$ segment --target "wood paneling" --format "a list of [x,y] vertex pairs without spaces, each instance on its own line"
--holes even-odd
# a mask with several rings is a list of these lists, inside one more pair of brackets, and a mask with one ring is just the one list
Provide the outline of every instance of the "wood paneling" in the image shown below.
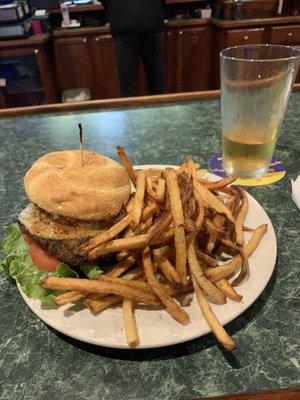
[[92,61],[94,74],[95,88],[95,98],[114,98],[120,96],[118,78],[117,67],[115,55],[115,44],[112,35],[108,34],[94,36],[90,40],[90,49],[92,53]]
[[[49,44],[50,34],[42,34],[40,35],[36,35],[25,39],[11,40],[6,40],[0,41],[0,58],[11,57],[19,57],[31,55],[35,57],[43,87],[42,90],[47,103],[53,103],[57,101],[57,96],[54,81],[54,75],[52,71],[52,54],[49,48]],[[1,106],[2,108],[5,104],[3,99]]]
[[93,97],[95,96],[92,60],[88,38],[84,36],[77,36],[75,37],[70,37],[55,39],[54,44],[54,49],[55,55],[57,76],[61,92],[68,89],[79,88],[89,88]]
[[279,26],[271,27],[270,34],[270,42],[273,44],[282,44],[295,46],[293,45],[300,45],[300,26],[294,25],[290,25],[288,26]]
[[176,77],[176,91],[181,92],[197,90],[204,90],[209,88],[210,53],[210,30],[206,27],[193,27],[187,28],[177,29],[176,34],[176,64],[177,68]]
[[226,47],[241,45],[252,44],[259,44],[263,43],[266,38],[265,33],[265,28],[254,28],[250,29],[244,29],[228,30],[226,34]]

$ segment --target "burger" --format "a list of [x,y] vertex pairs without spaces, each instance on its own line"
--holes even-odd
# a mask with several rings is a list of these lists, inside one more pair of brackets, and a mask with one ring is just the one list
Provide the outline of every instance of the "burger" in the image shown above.
[[27,172],[24,178],[24,187],[29,200],[27,207],[21,211],[18,217],[18,227],[14,226],[8,227],[6,237],[3,244],[3,250],[5,258],[0,265],[0,269],[4,270],[18,280],[18,276],[23,279],[26,271],[29,275],[38,269],[42,271],[57,273],[61,270],[65,274],[66,270],[80,272],[80,267],[88,262],[87,258],[78,251],[79,247],[91,238],[110,228],[123,214],[130,197],[131,189],[129,176],[121,164],[96,152],[69,150],[48,153],[37,160]]
[[[130,198],[130,181],[126,171],[119,163],[97,153],[89,151],[61,151],[47,154],[36,161],[25,175],[24,186],[30,203],[19,215],[18,219],[20,230],[41,249],[49,253],[53,258],[65,263],[72,267],[78,267],[86,261],[84,257],[78,253],[78,249],[85,241],[109,228],[116,217],[121,213]],[[37,264],[41,263],[40,257],[35,257],[37,253],[35,248],[31,253],[32,257]]]

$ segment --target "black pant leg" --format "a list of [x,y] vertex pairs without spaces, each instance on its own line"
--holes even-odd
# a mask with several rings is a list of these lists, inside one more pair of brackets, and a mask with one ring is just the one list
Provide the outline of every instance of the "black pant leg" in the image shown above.
[[137,95],[138,87],[138,75],[141,58],[139,54],[138,45],[138,39],[135,34],[119,34],[115,36],[115,48],[117,63],[119,80],[120,92],[122,97],[129,97]]
[[159,94],[164,93],[164,85],[165,63],[164,35],[164,32],[156,32],[154,33],[148,32],[143,34],[143,44],[141,50],[140,49],[148,86],[149,94]]

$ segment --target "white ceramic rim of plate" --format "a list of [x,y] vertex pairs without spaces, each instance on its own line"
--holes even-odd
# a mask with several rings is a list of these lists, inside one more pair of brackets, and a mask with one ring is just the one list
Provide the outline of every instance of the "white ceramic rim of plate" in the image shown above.
[[[268,283],[273,273],[275,267],[277,254],[277,245],[275,232],[271,221],[267,214],[260,204],[248,193],[250,206],[254,206],[263,213],[265,221],[260,223],[268,223],[268,235],[271,242],[270,251],[268,254],[269,268],[258,290],[252,293],[251,297],[246,304],[240,303],[235,303],[230,300],[227,302],[236,308],[235,312],[231,312],[226,318],[226,312],[222,312],[222,316],[218,315],[220,322],[224,325],[234,320],[250,307],[254,303],[264,290]],[[23,291],[18,283],[18,288],[25,302],[32,311],[45,323],[57,331],[72,338],[91,344],[99,346],[121,349],[130,349],[125,340],[121,342],[113,342],[106,340],[99,335],[97,339],[75,332],[72,326],[68,329],[62,328],[57,320],[49,317],[46,311],[41,308],[41,301],[29,298]],[[141,345],[135,348],[135,350],[142,349],[163,347],[183,343],[203,336],[212,331],[206,323],[202,326],[199,326],[199,329],[193,329],[190,334],[185,334],[184,337],[178,336],[173,336],[167,340],[161,338],[153,343],[143,343],[141,337]],[[160,169],[169,167],[178,168],[177,166],[167,165],[137,165],[134,169]],[[221,179],[219,177],[209,173],[209,177],[213,180]],[[156,310],[166,317],[169,314],[164,310]],[[91,318],[101,318],[101,314],[96,317],[91,314]],[[59,310],[65,309],[68,305],[59,308]],[[189,330],[189,324],[183,328]],[[110,309],[103,312],[104,313],[109,313]],[[226,305],[222,305],[217,307],[226,307]],[[238,287],[243,288],[244,284]],[[249,279],[251,281],[251,273]],[[212,305],[213,309],[216,306]],[[119,318],[122,318],[121,313]],[[243,291],[238,289],[241,293]],[[125,338],[125,331],[123,335]],[[258,248],[257,252],[260,253]]]

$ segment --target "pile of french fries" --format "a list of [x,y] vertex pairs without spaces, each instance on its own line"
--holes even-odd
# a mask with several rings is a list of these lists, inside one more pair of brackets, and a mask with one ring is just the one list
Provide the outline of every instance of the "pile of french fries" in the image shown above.
[[[135,188],[123,217],[108,230],[89,240],[80,247],[79,252],[87,257],[92,262],[102,256],[114,253],[118,262],[103,274],[94,279],[61,278],[52,276],[47,277],[41,284],[45,288],[66,291],[55,299],[58,306],[83,300],[92,313],[97,314],[112,306],[122,305],[127,344],[131,347],[139,346],[139,338],[135,318],[135,309],[140,305],[151,307],[164,307],[177,322],[186,325],[190,322],[189,316],[181,305],[182,299],[186,293],[195,293],[201,312],[219,342],[229,351],[234,349],[235,344],[216,317],[209,303],[224,304],[227,298],[237,302],[242,301],[242,296],[236,292],[235,287],[243,282],[249,274],[249,266],[248,259],[258,246],[267,229],[267,225],[261,225],[254,229],[247,228],[244,223],[248,210],[248,198],[244,190],[233,185],[235,178],[229,177],[213,182],[205,179],[206,170],[200,169],[190,157],[177,170],[170,168],[163,169],[135,170],[122,147],[117,147],[118,154]],[[244,231],[251,231],[251,237],[247,244],[244,243]]]

